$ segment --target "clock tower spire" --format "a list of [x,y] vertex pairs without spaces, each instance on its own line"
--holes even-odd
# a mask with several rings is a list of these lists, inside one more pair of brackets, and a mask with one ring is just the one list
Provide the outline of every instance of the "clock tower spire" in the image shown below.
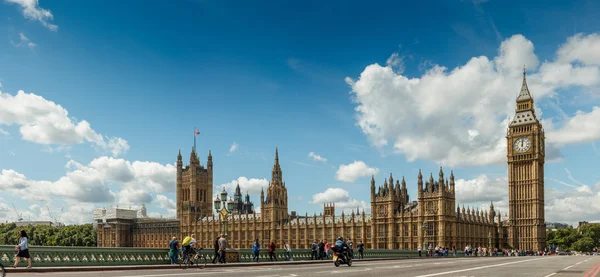
[[533,99],[527,85],[526,72],[524,67],[522,86],[516,101],[515,115],[509,124],[507,135],[507,146],[509,201],[509,244],[512,248],[537,251],[545,249],[546,237],[544,205],[544,172],[545,154],[544,143],[545,137],[543,128],[536,116]]

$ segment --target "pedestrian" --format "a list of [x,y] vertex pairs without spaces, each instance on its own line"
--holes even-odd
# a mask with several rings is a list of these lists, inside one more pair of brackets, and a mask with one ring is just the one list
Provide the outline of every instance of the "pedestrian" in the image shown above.
[[318,245],[316,240],[314,240],[313,244],[311,246],[311,260],[317,260],[318,258]]
[[254,255],[253,260],[258,263],[259,261],[259,257],[260,245],[258,239],[255,239],[255,240],[252,247],[253,253]]
[[272,241],[271,240],[269,247],[269,251],[270,261],[273,261],[274,258],[276,262],[277,261],[276,252],[275,253],[276,246],[274,242]]
[[219,262],[223,264],[227,263],[226,262],[226,255],[227,241],[224,234],[221,234],[221,237],[218,242],[219,246],[219,256],[220,254]]
[[326,256],[329,260],[329,254],[330,246],[328,242],[326,241],[328,240],[324,240],[325,248],[325,258]]
[[359,254],[360,259],[363,259],[364,245],[361,240],[358,244],[357,247]]
[[212,261],[213,264],[217,264],[215,263],[220,260],[219,253],[219,240],[222,235],[221,233],[215,240],[214,243],[214,257]]
[[177,241],[176,237],[173,237],[171,241],[169,243],[169,257],[171,261],[171,264],[178,264],[178,251],[177,247],[179,242]]
[[288,244],[284,241],[283,240],[283,244],[285,252],[284,255],[285,253],[286,260],[290,261],[292,260],[291,253],[291,249],[289,245],[290,244]]
[[351,239],[347,239],[349,240],[345,243],[348,245],[349,250],[349,254],[352,259],[354,259],[353,242],[352,243]]
[[325,253],[325,243],[322,241],[320,241],[319,246],[319,259],[322,260],[324,259]]
[[28,264],[27,268],[32,268],[30,256],[28,249],[28,238],[27,234],[24,229],[19,232],[20,239],[19,237],[19,244],[14,247],[18,251],[15,257],[15,262],[12,268],[16,268],[21,258],[25,258],[27,260]]
[[422,247],[420,244],[418,247],[418,253],[419,257],[422,257]]

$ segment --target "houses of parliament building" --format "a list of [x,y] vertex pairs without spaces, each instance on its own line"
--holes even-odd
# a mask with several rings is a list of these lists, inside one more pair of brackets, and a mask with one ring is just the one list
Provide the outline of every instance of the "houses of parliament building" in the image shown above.
[[[229,216],[227,232],[229,246],[233,248],[250,248],[255,238],[264,246],[273,241],[278,244],[285,240],[292,248],[309,248],[314,240],[334,241],[339,235],[357,242],[362,241],[367,249],[402,249],[415,250],[420,246],[426,249],[428,245],[461,249],[468,245],[473,247],[510,248],[535,251],[545,249],[544,192],[544,131],[536,116],[532,98],[528,88],[524,71],[522,87],[516,100],[516,115],[511,121],[506,135],[507,141],[509,209],[508,218],[502,218],[492,204],[484,210],[474,209],[457,206],[454,174],[451,170],[449,176],[440,168],[436,174],[423,175],[419,170],[417,177],[417,199],[411,202],[404,178],[385,177],[382,181],[371,178],[369,186],[371,207],[369,215],[364,210],[336,213],[335,204],[324,204],[322,213],[309,215],[288,210],[288,195],[277,148],[268,188],[260,192],[260,213],[255,212],[248,194],[243,198],[238,185],[234,197],[234,213]],[[177,156],[176,195],[176,219],[149,218],[143,206],[141,211],[118,208],[98,209],[94,210],[94,218],[98,225],[98,247],[146,247],[165,248],[172,237],[182,238],[193,233],[201,247],[211,248],[215,240],[222,231],[221,219],[213,214],[213,160],[210,152],[205,166],[201,164],[195,149],[190,152],[189,163],[184,166],[181,153]]]

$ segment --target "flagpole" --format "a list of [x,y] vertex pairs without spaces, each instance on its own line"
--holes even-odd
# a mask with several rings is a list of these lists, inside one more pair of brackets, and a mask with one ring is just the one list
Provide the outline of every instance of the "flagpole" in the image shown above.
[[196,130],[197,130],[195,126],[194,133],[194,152],[196,152]]

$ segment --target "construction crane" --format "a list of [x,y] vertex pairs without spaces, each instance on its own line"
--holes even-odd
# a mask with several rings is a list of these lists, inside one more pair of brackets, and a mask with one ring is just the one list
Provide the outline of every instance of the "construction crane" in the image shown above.
[[14,204],[13,202],[12,204],[14,209],[17,216],[17,218],[18,222],[22,222],[23,221],[22,214],[18,212],[18,211],[15,205]]
[[59,220],[62,215],[64,208],[61,208],[59,213],[57,217],[52,217],[52,213],[48,205],[46,205],[46,207],[49,213],[49,215],[54,222],[57,226],[59,226],[62,224],[59,221]]

